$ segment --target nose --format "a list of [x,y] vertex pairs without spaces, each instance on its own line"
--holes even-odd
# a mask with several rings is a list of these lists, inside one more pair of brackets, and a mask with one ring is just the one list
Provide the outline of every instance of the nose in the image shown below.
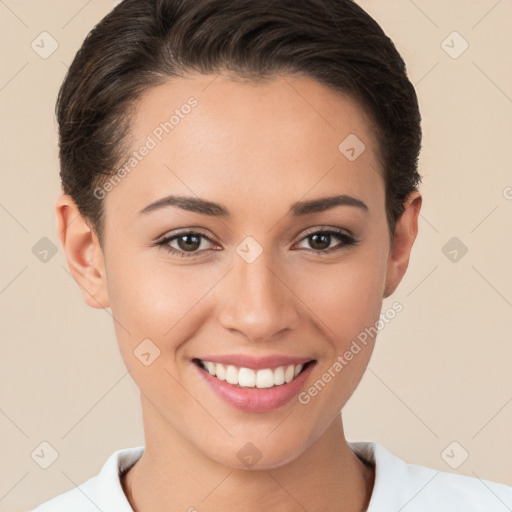
[[233,259],[234,267],[231,271],[221,293],[225,296],[218,318],[219,322],[224,328],[244,337],[253,342],[264,341],[270,341],[282,334],[287,330],[293,330],[299,322],[299,313],[296,307],[300,301],[294,294],[283,272],[278,270],[279,266],[272,268],[271,254],[268,250],[262,252],[258,258],[250,264],[235,255]]

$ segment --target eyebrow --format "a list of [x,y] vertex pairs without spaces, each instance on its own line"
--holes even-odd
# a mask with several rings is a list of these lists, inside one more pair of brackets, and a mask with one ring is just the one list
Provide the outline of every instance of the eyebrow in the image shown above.
[[[138,212],[141,214],[146,214],[159,209],[171,206],[205,215],[219,217],[230,218],[231,214],[227,208],[220,204],[199,198],[175,195],[171,195],[153,202]],[[368,206],[361,200],[345,194],[341,194],[307,201],[300,201],[293,204],[289,211],[289,215],[296,217],[314,213],[322,212],[338,206],[347,206],[359,208],[366,212],[368,211]]]

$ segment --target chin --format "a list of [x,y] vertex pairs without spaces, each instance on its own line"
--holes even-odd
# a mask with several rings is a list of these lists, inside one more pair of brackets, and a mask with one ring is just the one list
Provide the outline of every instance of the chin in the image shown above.
[[219,446],[217,451],[214,453],[203,452],[216,462],[230,468],[240,470],[268,470],[278,468],[286,465],[299,457],[305,447],[304,443],[298,440],[292,441],[289,437],[285,440],[277,436],[271,441],[264,438],[269,435],[267,432],[259,437],[255,436],[244,436],[241,442],[241,438],[231,439],[228,445]]

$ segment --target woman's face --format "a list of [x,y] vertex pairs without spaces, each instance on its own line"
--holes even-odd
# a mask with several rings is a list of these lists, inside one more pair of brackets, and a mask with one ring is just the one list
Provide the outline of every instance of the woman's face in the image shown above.
[[[246,452],[259,458],[258,467],[274,467],[296,458],[322,436],[359,383],[373,350],[373,338],[349,361],[343,357],[357,336],[379,320],[383,296],[395,288],[406,268],[393,261],[385,209],[385,191],[376,146],[367,119],[354,101],[337,96],[312,79],[288,75],[260,85],[236,82],[221,74],[176,79],[150,90],[139,100],[132,122],[131,150],[138,152],[125,168],[125,176],[106,193],[104,238],[105,292],[114,317],[118,343],[124,360],[142,394],[145,428],[164,439],[179,439],[214,460],[232,467],[244,467]],[[308,207],[303,204],[336,196],[342,199],[336,204]],[[287,366],[310,362],[290,383],[281,383],[296,371]],[[228,380],[240,378],[242,386],[222,381],[224,367]],[[163,201],[170,196],[181,196],[181,202]],[[250,387],[252,378],[257,380],[265,388]],[[322,378],[316,393],[307,391]],[[201,364],[219,375],[212,376]],[[344,360],[343,369],[334,363]]]

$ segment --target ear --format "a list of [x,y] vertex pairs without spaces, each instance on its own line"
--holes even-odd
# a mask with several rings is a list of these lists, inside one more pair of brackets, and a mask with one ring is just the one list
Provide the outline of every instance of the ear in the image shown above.
[[64,251],[69,268],[73,277],[81,289],[84,300],[88,305],[94,308],[106,308],[110,306],[108,297],[105,267],[103,251],[95,232],[83,218],[71,196],[63,194],[57,200],[55,204],[57,223],[58,236]]
[[404,211],[396,223],[395,230],[391,244],[388,262],[386,281],[384,292],[385,298],[391,295],[395,290],[402,279],[407,269],[411,250],[417,235],[418,229],[418,218],[422,202],[422,197],[418,191],[414,191],[408,197],[404,205]]

